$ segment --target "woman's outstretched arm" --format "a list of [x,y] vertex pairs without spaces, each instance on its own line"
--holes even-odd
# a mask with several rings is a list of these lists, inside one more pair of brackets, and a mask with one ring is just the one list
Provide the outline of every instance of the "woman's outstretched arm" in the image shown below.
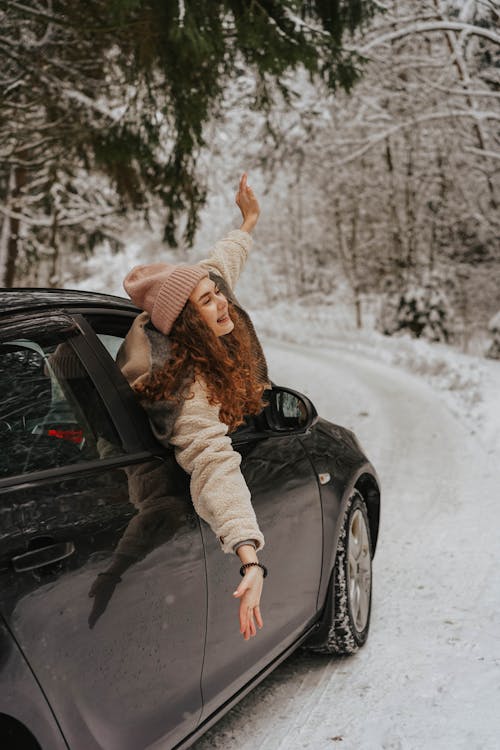
[[258,220],[260,213],[259,204],[252,190],[247,184],[246,172],[241,178],[235,200],[242,214],[242,223],[240,228],[231,231],[213,247],[208,258],[201,260],[198,264],[222,277],[230,289],[234,289],[245,264],[254,239],[250,235]]
[[[251,496],[240,469],[241,455],[233,449],[225,424],[220,421],[218,406],[208,404],[205,388],[198,382],[193,384],[194,398],[185,400],[181,413],[176,421],[170,441],[174,446],[177,462],[191,477],[191,495],[196,512],[208,523],[218,538],[224,552],[233,554],[235,546],[241,541],[254,540],[260,550],[264,544],[264,537],[259,527],[251,501]],[[260,610],[260,600],[263,583],[263,570],[253,566],[246,569],[243,579],[234,593],[235,598],[240,600],[239,612],[240,630],[246,641],[256,633],[255,620],[259,628],[263,626]],[[251,544],[243,544],[237,548],[236,553],[242,563],[258,562],[256,551]]]
[[240,469],[241,455],[233,449],[227,426],[219,419],[219,406],[209,404],[205,385],[198,381],[191,386],[193,397],[186,399],[176,420],[169,441],[174,446],[177,463],[190,475],[191,496],[196,511],[211,527],[225,553],[233,554],[234,545],[243,540],[254,539],[259,549],[264,546],[264,537],[259,527],[251,501],[251,495]]
[[[232,595],[240,600],[239,614],[240,626],[240,631],[246,640],[256,635],[255,620],[260,629],[263,627],[263,621],[260,609],[260,601],[263,585],[263,570],[255,565],[246,569],[243,579],[236,590]],[[258,562],[257,554],[253,546],[244,544],[237,548],[237,553],[242,563]]]
[[249,233],[251,233],[257,223],[260,213],[260,207],[256,197],[251,187],[247,183],[247,174],[243,173],[239,184],[239,188],[235,200],[242,214],[243,222],[240,229]]

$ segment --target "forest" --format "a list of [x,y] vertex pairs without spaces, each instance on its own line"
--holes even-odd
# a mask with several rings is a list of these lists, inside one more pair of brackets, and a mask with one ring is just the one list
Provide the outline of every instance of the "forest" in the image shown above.
[[190,258],[234,223],[234,189],[243,170],[261,195],[262,215],[256,235],[260,254],[246,292],[254,307],[271,307],[285,297],[304,307],[347,305],[353,328],[374,327],[390,337],[402,333],[500,359],[500,5],[497,0],[270,0],[249,3],[176,0],[34,0],[28,3],[0,0],[1,107],[0,114],[0,270],[3,286],[78,286],[122,294],[113,278],[135,253],[152,260],[160,251],[179,262]]

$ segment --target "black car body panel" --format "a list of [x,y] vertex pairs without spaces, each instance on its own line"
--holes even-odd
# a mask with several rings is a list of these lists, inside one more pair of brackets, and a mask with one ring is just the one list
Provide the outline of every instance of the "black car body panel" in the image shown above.
[[73,309],[82,307],[118,310],[127,310],[139,312],[129,299],[115,296],[76,290],[17,288],[15,289],[0,289],[0,316],[29,312],[39,310]]
[[[14,639],[0,616],[0,739],[7,737],[17,738],[20,734],[24,738],[28,732],[42,749],[59,750],[69,750],[65,740],[48,703],[37,681],[16,644]],[[2,747],[12,750],[30,746],[2,741]]]
[[[354,487],[360,490],[367,502],[373,547],[377,541],[380,497],[377,476],[352,432],[315,416],[304,429],[250,427],[232,436],[267,545],[258,556],[271,569],[261,598],[266,627],[246,643],[237,630],[237,605],[232,597],[237,569],[233,555],[223,555],[210,527],[196,516],[189,495],[189,478],[176,463],[173,451],[160,447],[152,436],[147,419],[114,361],[113,353],[138,311],[125,299],[84,292],[57,290],[0,290],[0,354],[13,370],[0,371],[4,389],[14,404],[28,365],[41,383],[48,376],[53,390],[33,390],[32,416],[9,411],[0,413],[0,612],[6,624],[1,631],[0,714],[22,723],[45,750],[68,746],[72,750],[127,750],[186,747],[295,648],[323,628],[332,605],[327,596],[344,506]],[[34,710],[27,713],[13,709],[24,690]],[[114,560],[119,562],[119,581],[101,574]],[[13,439],[20,444],[13,460],[6,460]]]
[[[253,503],[260,525],[265,531],[266,544],[259,557],[272,571],[264,588],[261,603],[266,616],[264,629],[241,648],[241,637],[234,625],[234,603],[230,594],[234,589],[234,562],[231,557],[221,555],[219,545],[205,524],[203,528],[206,557],[209,607],[203,684],[204,704],[203,718],[211,714],[221,699],[226,700],[264,667],[271,653],[277,653],[296,639],[308,624],[315,612],[322,561],[322,549],[316,542],[322,531],[321,502],[316,478],[300,441],[296,436],[273,436],[248,441],[237,446],[242,456],[242,472],[252,492]],[[221,695],[220,684],[226,685]]]
[[330,576],[334,563],[340,528],[340,521],[346,504],[354,489],[360,490],[368,506],[373,553],[374,555],[378,537],[380,496],[379,481],[374,468],[364,454],[358,441],[351,431],[320,418],[310,432],[301,439],[318,476],[328,475],[328,481],[320,486],[323,517],[323,540],[324,550],[321,583],[318,595],[318,610],[325,603]]

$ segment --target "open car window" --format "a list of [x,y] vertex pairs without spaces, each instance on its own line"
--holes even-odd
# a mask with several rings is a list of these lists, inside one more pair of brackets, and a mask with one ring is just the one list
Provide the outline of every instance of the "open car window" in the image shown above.
[[[116,361],[117,354],[120,347],[134,320],[134,316],[129,315],[99,314],[90,314],[85,315],[85,318],[113,360]],[[259,415],[246,415],[243,423],[230,433],[230,437],[236,441],[245,436],[268,431],[269,427],[263,413]]]
[[135,315],[130,315],[106,313],[94,314],[90,313],[85,315],[85,319],[91,327],[113,360],[116,361],[117,353],[127,334],[135,318]]
[[125,337],[120,336],[106,333],[97,333],[96,335],[114,360],[116,361],[116,357],[119,349]]

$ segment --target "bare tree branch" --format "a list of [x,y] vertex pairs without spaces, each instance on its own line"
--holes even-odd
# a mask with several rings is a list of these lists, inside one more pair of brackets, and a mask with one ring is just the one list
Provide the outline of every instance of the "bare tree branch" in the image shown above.
[[350,48],[362,55],[375,47],[395,41],[411,35],[442,31],[456,31],[461,32],[466,35],[474,35],[482,37],[494,42],[496,44],[500,45],[500,35],[488,29],[470,24],[466,24],[452,21],[439,21],[441,22],[423,23],[416,23],[388,34],[384,34],[361,46]]
[[436,112],[425,114],[392,126],[384,131],[371,136],[367,140],[366,144],[355,152],[342,159],[335,162],[336,167],[345,165],[359,158],[365,154],[377,144],[401,131],[411,129],[418,125],[431,121],[446,120],[457,118],[463,118],[475,120],[482,120],[491,119],[500,121],[500,112],[486,111],[451,110],[448,112]]
[[500,161],[500,152],[495,152],[490,150],[486,150],[479,148],[469,147],[465,147],[464,150],[465,152],[480,156],[484,158],[492,159]]

